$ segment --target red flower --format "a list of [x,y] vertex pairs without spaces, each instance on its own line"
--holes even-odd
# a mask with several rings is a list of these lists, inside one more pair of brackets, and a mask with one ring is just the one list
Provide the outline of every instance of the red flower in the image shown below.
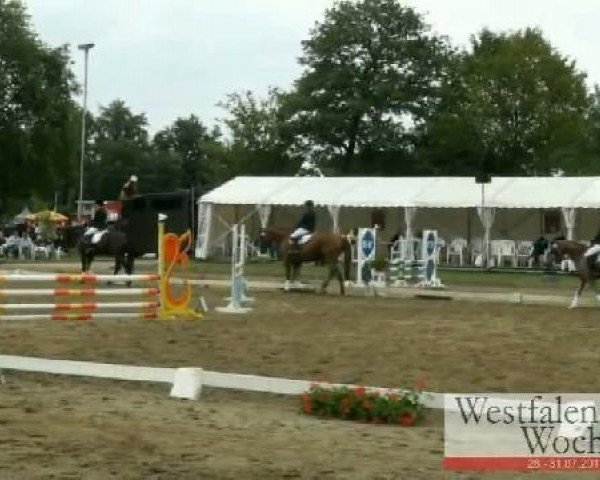
[[303,394],[302,397],[302,407],[305,414],[311,415],[312,413],[312,400],[309,394]]
[[359,386],[361,387],[358,387],[353,390],[354,394],[358,397],[364,397],[366,393],[366,388],[363,386]]
[[405,427],[408,427],[413,426],[416,420],[416,416],[415,412],[408,411],[410,412],[405,412],[399,416],[398,423]]

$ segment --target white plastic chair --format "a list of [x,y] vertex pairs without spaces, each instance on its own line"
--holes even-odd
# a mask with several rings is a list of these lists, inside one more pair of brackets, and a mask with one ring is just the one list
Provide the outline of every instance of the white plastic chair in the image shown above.
[[29,258],[30,259],[35,259],[35,246],[32,240],[27,236],[25,236],[19,240],[18,246],[19,248],[19,259]]
[[32,258],[37,259],[39,255],[41,257],[44,259],[49,259],[50,255],[49,249],[48,246],[42,245],[34,245]]
[[533,249],[533,241],[521,241],[517,243],[517,266],[522,267],[520,266],[531,268],[533,264],[533,259],[531,256]]
[[496,258],[496,266],[503,266],[503,260],[507,258],[510,260],[511,266],[516,267],[517,258],[516,253],[516,243],[512,240],[492,240],[490,249],[491,249],[490,255]]
[[451,257],[458,257],[459,266],[463,266],[464,262],[464,255],[466,252],[467,247],[467,243],[466,239],[460,238],[455,238],[451,240],[450,245],[447,245],[446,256],[446,262],[450,265]]

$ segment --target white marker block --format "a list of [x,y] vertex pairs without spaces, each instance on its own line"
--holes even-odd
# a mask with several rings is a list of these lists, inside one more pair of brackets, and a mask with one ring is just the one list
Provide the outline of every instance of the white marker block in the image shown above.
[[170,394],[171,397],[193,400],[197,400],[200,396],[202,387],[202,368],[178,368],[175,373],[173,384]]

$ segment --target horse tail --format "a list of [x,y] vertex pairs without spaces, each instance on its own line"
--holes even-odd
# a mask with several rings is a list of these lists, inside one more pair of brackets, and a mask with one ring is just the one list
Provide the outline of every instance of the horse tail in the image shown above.
[[350,276],[352,257],[352,253],[351,242],[346,236],[344,239],[344,280],[348,281],[350,280]]

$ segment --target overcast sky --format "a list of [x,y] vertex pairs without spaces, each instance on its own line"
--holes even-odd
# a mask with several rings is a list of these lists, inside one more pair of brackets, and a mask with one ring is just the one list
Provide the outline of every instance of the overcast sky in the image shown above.
[[[322,18],[324,10],[334,4],[334,0],[25,0],[35,28],[43,40],[52,45],[68,43],[74,47],[74,71],[82,83],[83,77],[83,54],[75,49],[78,43],[93,42],[97,45],[90,53],[88,106],[94,111],[116,98],[123,98],[136,113],[146,112],[152,133],[162,128],[178,117],[195,113],[209,126],[224,114],[216,105],[227,93],[248,89],[263,95],[270,86],[289,87],[300,71],[296,61],[301,52],[300,42],[307,37],[313,23]],[[486,27],[496,30],[514,30],[528,26],[539,26],[555,47],[575,60],[579,68],[588,73],[588,84],[600,83],[600,62],[597,50],[600,43],[600,0],[411,0],[404,2],[422,13],[436,32],[448,35],[455,45],[466,45],[470,35]]]

